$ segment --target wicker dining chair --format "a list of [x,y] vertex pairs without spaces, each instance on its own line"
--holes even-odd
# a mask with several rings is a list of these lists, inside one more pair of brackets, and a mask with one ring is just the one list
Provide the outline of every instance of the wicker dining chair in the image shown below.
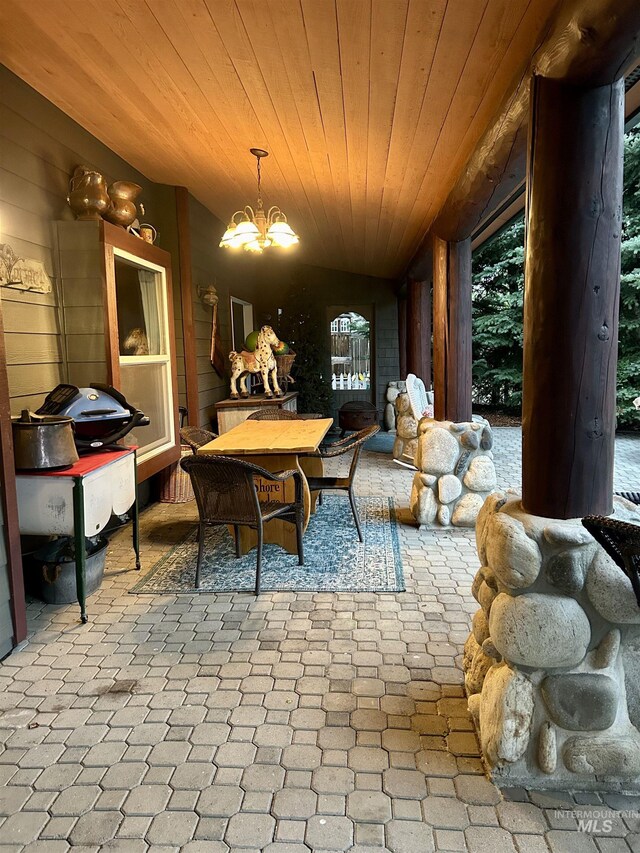
[[182,442],[190,447],[195,455],[199,448],[203,446],[218,437],[218,435],[208,430],[202,428],[186,426],[180,429],[180,435]]
[[306,476],[310,491],[320,491],[319,501],[322,502],[322,490],[342,490],[348,492],[351,507],[360,542],[364,542],[353,489],[355,476],[360,454],[366,441],[378,432],[380,428],[378,425],[372,425],[358,432],[354,433],[331,444],[320,447],[317,452],[305,455],[325,459],[338,457],[353,451],[353,453],[347,477],[320,477]]
[[604,516],[588,516],[582,519],[582,524],[604,549],[631,582],[639,608],[640,606],[640,525],[633,524]]
[[295,411],[287,410],[277,407],[265,407],[251,413],[246,420],[266,420],[270,421],[287,420],[299,420],[300,416]]
[[[304,565],[303,544],[304,503],[302,479],[299,471],[290,470],[274,473],[246,461],[220,455],[193,455],[181,460],[181,467],[189,474],[195,495],[199,513],[198,552],[195,585],[199,589],[201,568],[204,549],[204,535],[206,526],[233,525],[235,537],[236,556],[240,557],[239,526],[249,526],[257,531],[257,552],[255,594],[259,594],[260,590],[263,544],[263,526],[265,522],[278,518],[295,524],[299,565]],[[258,476],[271,482],[282,483],[293,478],[295,485],[295,496],[293,501],[285,503],[274,501],[259,502],[255,480]]]

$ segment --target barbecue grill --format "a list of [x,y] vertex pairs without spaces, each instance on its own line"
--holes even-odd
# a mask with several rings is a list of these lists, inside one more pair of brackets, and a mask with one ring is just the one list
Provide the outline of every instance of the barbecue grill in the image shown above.
[[37,414],[66,416],[73,418],[75,443],[78,450],[87,452],[110,447],[118,442],[137,426],[149,425],[149,418],[128,402],[120,392],[111,386],[99,383],[92,383],[89,387],[81,388],[68,384],[60,384],[48,394],[43,405],[37,410]]

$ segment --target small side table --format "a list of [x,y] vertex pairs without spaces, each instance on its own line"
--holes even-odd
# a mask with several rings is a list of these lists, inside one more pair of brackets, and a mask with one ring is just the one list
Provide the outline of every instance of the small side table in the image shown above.
[[102,451],[84,455],[71,467],[61,470],[30,471],[16,474],[20,533],[36,535],[73,535],[75,542],[77,595],[83,624],[87,622],[85,585],[86,558],[85,537],[97,535],[105,527],[113,514],[122,515],[133,506],[133,547],[136,557],[136,570],[140,568],[136,448],[124,448],[120,450]]
[[233,399],[229,398],[215,404],[219,434],[224,434],[247,419],[252,413],[266,407],[274,407],[296,412],[298,391],[285,393],[282,397],[267,397],[263,394],[250,395],[249,397]]

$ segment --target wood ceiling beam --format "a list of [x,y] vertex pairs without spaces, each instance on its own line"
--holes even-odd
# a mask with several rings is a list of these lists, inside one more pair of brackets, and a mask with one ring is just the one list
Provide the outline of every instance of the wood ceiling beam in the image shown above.
[[[449,195],[432,227],[432,232],[447,240],[459,241],[469,236],[488,211],[503,202],[522,180],[525,172],[530,83],[533,73],[575,84],[606,85],[621,77],[637,60],[640,53],[640,3],[636,0],[573,0],[560,6],[559,11],[531,61],[484,134]],[[416,274],[417,265],[424,266],[430,242],[424,240],[409,266],[409,274]]]

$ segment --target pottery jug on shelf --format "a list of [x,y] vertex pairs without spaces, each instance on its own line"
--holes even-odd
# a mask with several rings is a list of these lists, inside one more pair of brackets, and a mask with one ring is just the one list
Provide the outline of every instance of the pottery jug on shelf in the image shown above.
[[104,218],[112,223],[126,228],[133,223],[137,215],[137,211],[135,200],[141,192],[142,187],[135,183],[127,181],[115,181],[108,188],[108,193],[111,203],[104,214]]
[[77,166],[70,180],[67,202],[79,220],[99,220],[112,204],[107,191],[107,182],[102,174],[85,166]]

